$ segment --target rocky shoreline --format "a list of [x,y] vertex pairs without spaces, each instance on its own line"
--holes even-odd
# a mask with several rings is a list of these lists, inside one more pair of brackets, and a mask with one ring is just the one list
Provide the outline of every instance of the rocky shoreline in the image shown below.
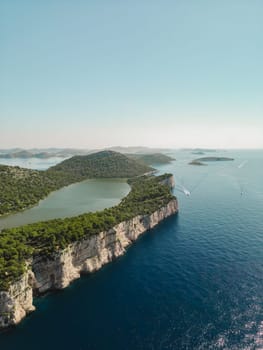
[[[128,246],[146,231],[158,225],[161,221],[178,212],[178,204],[176,199],[173,199],[163,207],[148,215],[140,215],[118,224],[111,229],[107,231],[99,233],[81,241],[77,241],[66,248],[56,253],[50,258],[42,256],[37,256],[27,263],[27,270],[21,278],[10,286],[9,290],[0,292],[0,328],[6,328],[17,324],[29,313],[35,310],[33,303],[33,295],[39,295],[54,290],[62,289],[68,286],[71,282],[80,277],[81,273],[91,273],[98,270],[104,265],[125,253]],[[174,186],[171,181],[169,186]]]

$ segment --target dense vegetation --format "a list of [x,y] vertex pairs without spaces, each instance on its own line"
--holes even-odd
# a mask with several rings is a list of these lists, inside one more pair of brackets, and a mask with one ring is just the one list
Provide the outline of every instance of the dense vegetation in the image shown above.
[[8,166],[0,165],[0,215],[19,211],[36,204],[51,192],[69,184],[91,178],[105,178],[118,177],[127,178],[140,175],[153,170],[153,169],[121,154],[111,151],[104,151],[85,156],[75,156],[62,162],[59,164],[45,171],[40,171]]
[[127,156],[133,159],[141,162],[147,165],[148,165],[167,164],[175,160],[175,159],[171,157],[161,153],[151,153],[147,154],[126,154]]
[[0,234],[0,290],[6,290],[11,282],[18,278],[25,271],[26,265],[26,260],[36,255],[40,255],[51,256],[57,251],[64,248],[71,243],[109,229],[122,221],[130,219],[138,215],[144,215],[152,213],[161,207],[165,205],[174,198],[167,186],[161,184],[161,181],[170,176],[169,173],[159,177],[147,176],[138,177],[128,181],[131,186],[131,191],[117,206],[94,213],[89,213],[70,218],[53,220],[31,224],[11,229],[4,229]]
[[95,153],[85,156],[75,156],[60,163],[49,169],[48,172],[53,172],[66,174],[75,178],[81,180],[88,177],[91,178],[112,178],[116,177],[118,178],[122,177],[125,178],[137,176],[154,170],[148,166],[128,157],[120,153],[112,151],[100,151],[102,152]]
[[57,188],[57,184],[53,181],[44,176],[43,172],[33,170],[25,169],[17,167],[5,166],[0,165],[0,215],[3,214],[17,211],[25,208],[38,202],[42,198],[46,196],[49,192]]

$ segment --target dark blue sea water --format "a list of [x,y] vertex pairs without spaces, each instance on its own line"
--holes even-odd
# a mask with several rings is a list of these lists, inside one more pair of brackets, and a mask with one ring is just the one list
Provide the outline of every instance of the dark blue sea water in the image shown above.
[[[212,163],[205,167],[191,166],[186,163],[196,156],[187,151],[174,153],[178,160],[172,164],[158,168],[161,172],[172,171],[178,180],[176,193],[180,203],[180,214],[168,219],[156,228],[145,234],[128,250],[127,254],[96,273],[78,280],[65,290],[36,300],[37,311],[32,314],[16,328],[0,334],[0,350],[64,349],[86,350],[189,349],[263,349],[263,151],[229,151],[215,155],[232,156],[237,160],[233,162]],[[183,186],[192,192],[188,198],[181,191]],[[246,164],[242,165],[243,160],[249,160]]]

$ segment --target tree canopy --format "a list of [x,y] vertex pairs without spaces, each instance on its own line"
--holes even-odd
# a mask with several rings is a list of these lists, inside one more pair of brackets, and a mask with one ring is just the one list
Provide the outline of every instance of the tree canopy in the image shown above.
[[4,290],[8,288],[9,284],[22,275],[26,267],[26,260],[37,255],[43,255],[50,257],[56,252],[66,247],[70,244],[111,228],[120,222],[128,220],[138,215],[147,215],[166,205],[169,201],[175,198],[171,193],[168,186],[161,184],[161,181],[170,175],[166,174],[158,177],[152,176],[143,176],[131,179],[127,182],[131,185],[131,190],[127,196],[116,206],[99,212],[83,214],[75,217],[45,221],[10,229],[5,229],[0,232],[0,290]]

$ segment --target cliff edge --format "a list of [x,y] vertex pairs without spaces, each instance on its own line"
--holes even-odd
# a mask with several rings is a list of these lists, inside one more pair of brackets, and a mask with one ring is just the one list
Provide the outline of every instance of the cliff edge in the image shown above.
[[[65,288],[74,280],[80,277],[80,273],[90,273],[99,269],[104,265],[116,258],[124,254],[128,246],[140,236],[144,232],[154,227],[164,219],[178,212],[178,205],[176,197],[171,197],[167,203],[151,213],[139,215],[118,223],[111,228],[91,235],[87,235],[80,240],[75,241],[63,249],[58,250],[49,255],[39,254],[33,254],[31,258],[26,261],[26,265],[25,272],[17,279],[11,283],[7,289],[0,292],[0,329],[18,324],[26,315],[34,310],[33,301],[33,295],[38,295],[53,290]],[[160,182],[164,181],[165,185],[160,185],[171,187],[175,184],[172,176],[168,177],[160,177]]]

